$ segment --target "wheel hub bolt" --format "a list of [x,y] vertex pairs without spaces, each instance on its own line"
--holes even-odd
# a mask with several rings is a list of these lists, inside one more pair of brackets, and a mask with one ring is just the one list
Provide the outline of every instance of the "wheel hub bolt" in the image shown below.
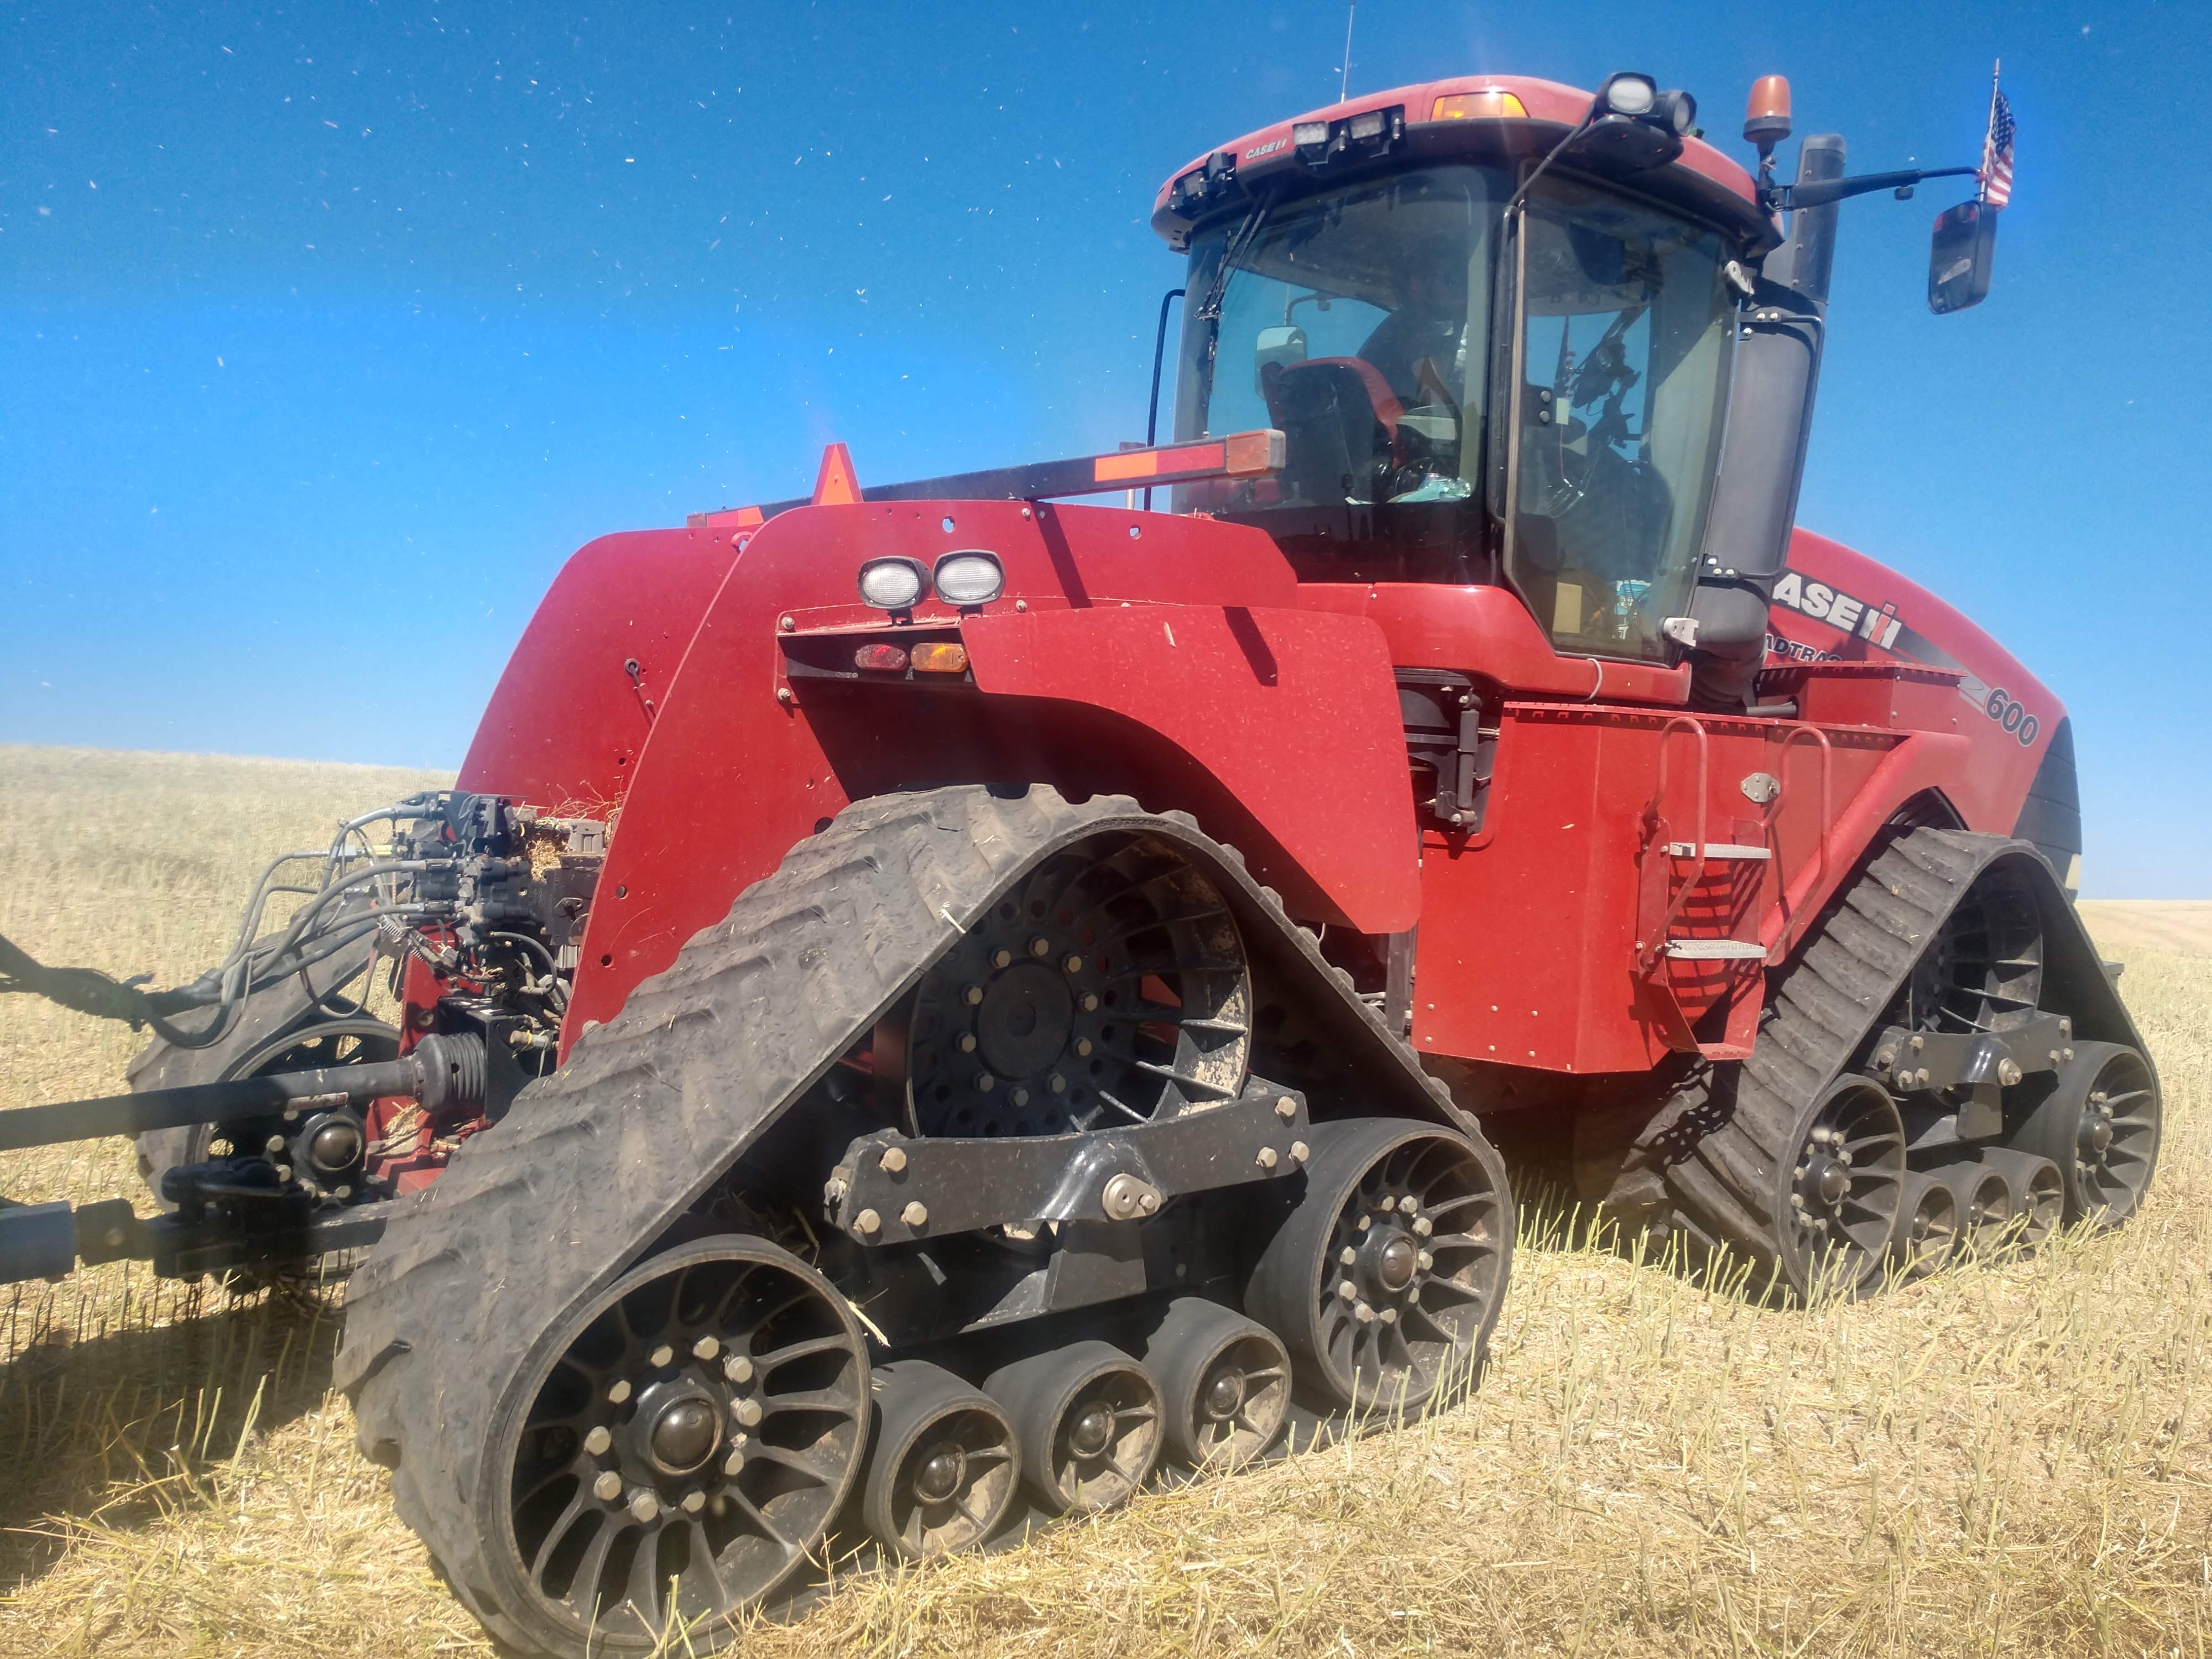
[[1088,1037],[1078,1039],[1074,1046],[1074,1051],[1079,1057],[1087,1057],[1093,1052],[1093,1044]]
[[619,1379],[608,1389],[607,1398],[611,1403],[618,1406],[624,1403],[631,1397],[632,1387],[628,1379]]
[[744,1453],[740,1449],[733,1449],[724,1461],[722,1469],[725,1476],[734,1476],[740,1473],[744,1464]]
[[1072,954],[1066,957],[1063,965],[1066,972],[1072,975],[1079,974],[1083,970],[1084,960],[1079,955]]
[[1358,1256],[1355,1249],[1347,1245],[1340,1251],[1339,1259],[1341,1265],[1349,1266],[1355,1264]]
[[641,1491],[632,1495],[628,1506],[629,1512],[634,1520],[641,1524],[648,1523],[656,1519],[659,1512],[659,1502],[652,1492]]
[[1089,1406],[1073,1420],[1069,1431],[1069,1448],[1080,1458],[1095,1458],[1104,1453],[1110,1443],[1114,1422],[1113,1413],[1102,1403]]
[[[1338,1294],[1340,1299],[1349,1303],[1357,1298],[1357,1290],[1349,1279],[1339,1281]],[[1356,1257],[1354,1252],[1348,1249],[1344,1254],[1348,1257]]]
[[1371,1322],[1376,1318],[1376,1310],[1370,1305],[1363,1301],[1357,1304],[1354,1310],[1355,1316],[1361,1324]]
[[732,1409],[735,1419],[741,1425],[748,1428],[757,1425],[763,1417],[763,1409],[757,1401],[748,1399],[734,1402]]
[[1426,1237],[1433,1233],[1433,1224],[1428,1218],[1419,1217],[1415,1219],[1413,1224],[1414,1233],[1419,1237]]
[[1042,935],[1033,938],[1029,945],[1030,953],[1034,958],[1042,959],[1049,955],[1051,949],[1051,942]]
[[680,1501],[679,1506],[685,1513],[696,1515],[702,1510],[706,1502],[705,1492],[695,1489],[686,1493]]
[[942,1442],[933,1447],[917,1468],[911,1485],[915,1496],[926,1504],[939,1504],[949,1500],[958,1492],[965,1473],[965,1452],[951,1442]]
[[1085,992],[1080,1000],[1080,1006],[1085,1012],[1096,1012],[1100,1006],[1099,999],[1096,994]]
[[753,1363],[746,1357],[733,1354],[725,1359],[722,1369],[725,1378],[734,1383],[741,1384],[750,1382],[754,1373]]
[[656,1369],[668,1366],[674,1358],[674,1348],[668,1344],[658,1345],[651,1352],[648,1362]]
[[583,1444],[587,1454],[595,1456],[602,1455],[611,1449],[611,1433],[605,1425],[595,1425],[586,1433]]
[[957,1038],[957,1046],[961,1053],[973,1053],[977,1046],[977,1040],[973,1033],[963,1032]]
[[1410,1194],[1399,1200],[1398,1208],[1404,1215],[1412,1216],[1418,1212],[1419,1206],[1418,1199]]
[[604,1502],[612,1502],[621,1495],[623,1484],[620,1475],[613,1471],[603,1471],[594,1480],[592,1489],[595,1497]]
[[963,1001],[969,1006],[980,1006],[984,997],[983,988],[971,984],[964,988],[962,994]]
[[1024,1087],[1016,1087],[1011,1092],[1011,1101],[1017,1109],[1024,1108],[1030,1103],[1030,1097],[1029,1090]]
[[1065,1077],[1057,1073],[1048,1075],[1048,1086],[1050,1092],[1056,1094],[1063,1092],[1066,1087]]
[[1011,951],[1001,947],[994,952],[991,958],[993,966],[1002,969],[1011,965],[1013,958]]
[[703,1361],[712,1361],[720,1354],[720,1346],[717,1339],[709,1335],[701,1337],[693,1344],[692,1352],[695,1357]]
[[990,1073],[986,1071],[978,1073],[975,1080],[975,1086],[979,1092],[988,1093],[994,1091],[996,1085],[996,1078]]
[[1433,1267],[1434,1259],[1431,1253],[1426,1250],[1419,1250],[1416,1258],[1418,1267],[1425,1273]]
[[1384,1324],[1392,1324],[1396,1322],[1398,1316],[1396,1309],[1386,1306],[1380,1311],[1378,1317]]

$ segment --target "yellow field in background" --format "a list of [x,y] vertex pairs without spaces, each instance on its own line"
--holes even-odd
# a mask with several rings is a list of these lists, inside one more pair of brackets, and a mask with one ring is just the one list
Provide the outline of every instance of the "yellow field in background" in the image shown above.
[[[2087,905],[2162,1072],[2168,1116],[2164,1164],[2142,1217],[2118,1235],[2068,1237],[2029,1259],[1960,1268],[1870,1303],[1808,1312],[1755,1309],[1608,1250],[1524,1240],[1484,1389],[1468,1406],[1414,1428],[1141,1501],[1020,1550],[859,1583],[799,1625],[760,1629],[747,1655],[1483,1655],[2200,1654],[2212,1613],[2212,946],[2201,918]],[[489,1650],[386,1502],[384,1474],[356,1455],[346,1404],[327,1390],[336,1322],[328,1311],[163,1282],[121,1265],[0,1292],[0,1653],[390,1656]],[[252,875],[276,851],[326,844],[337,817],[445,780],[433,775],[328,765],[0,747],[0,932],[47,960],[178,981],[222,956]],[[0,1002],[0,1108],[114,1091],[138,1037],[21,997]],[[0,1157],[0,1191],[15,1199],[144,1197],[123,1141]]]

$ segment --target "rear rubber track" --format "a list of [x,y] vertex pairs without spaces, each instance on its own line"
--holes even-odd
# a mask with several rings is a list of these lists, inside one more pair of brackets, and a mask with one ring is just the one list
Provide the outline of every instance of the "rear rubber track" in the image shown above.
[[850,806],[737,900],[726,919],[694,937],[669,969],[641,983],[612,1021],[583,1033],[561,1071],[527,1087],[500,1125],[465,1142],[435,1184],[397,1203],[382,1243],[352,1281],[337,1379],[353,1401],[361,1449],[392,1470],[394,1501],[462,1599],[496,1637],[521,1648],[539,1645],[495,1600],[483,1551],[505,1546],[504,1473],[486,1466],[503,1388],[550,1361],[539,1352],[570,1310],[612,1283],[975,921],[1008,884],[1051,853],[1091,835],[1121,830],[1175,841],[1230,891],[1251,948],[1255,922],[1274,924],[1267,945],[1332,1003],[1340,1046],[1364,1072],[1378,1111],[1421,1112],[1480,1141],[1480,1133],[1328,965],[1233,852],[1206,839],[1186,815],[1149,816],[1126,797],[1072,803],[1043,787],[1018,793],[963,787],[872,799]]

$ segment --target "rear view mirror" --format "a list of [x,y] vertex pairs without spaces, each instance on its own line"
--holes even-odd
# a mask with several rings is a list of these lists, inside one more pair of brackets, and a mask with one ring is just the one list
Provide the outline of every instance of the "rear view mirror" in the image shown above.
[[1928,295],[1930,311],[1941,316],[1979,304],[1986,297],[1990,286],[1998,211],[1975,199],[1945,210],[1936,221],[1931,240]]
[[1280,368],[1304,362],[1308,356],[1308,339],[1303,328],[1285,325],[1262,329],[1257,336],[1255,368],[1255,382],[1263,398],[1266,392],[1267,372],[1271,366]]

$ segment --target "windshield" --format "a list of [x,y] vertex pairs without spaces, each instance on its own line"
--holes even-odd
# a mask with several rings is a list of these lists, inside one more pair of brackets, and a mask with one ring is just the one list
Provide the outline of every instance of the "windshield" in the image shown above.
[[1511,581],[1561,648],[1583,654],[1664,658],[1660,622],[1686,604],[1724,410],[1731,314],[1721,235],[1663,210],[1568,179],[1540,178],[1519,215],[1527,234],[1500,237],[1513,179],[1503,168],[1449,164],[1404,172],[1305,198],[1194,239],[1176,396],[1178,440],[1273,426],[1285,433],[1285,467],[1271,479],[1182,486],[1176,505],[1251,521],[1271,532],[1304,580]]
[[1665,659],[1662,621],[1686,608],[1717,458],[1733,337],[1731,296],[1723,275],[1726,254],[1717,233],[1571,181],[1545,181],[1532,196],[1508,261],[1524,297],[1504,381],[1518,441],[1516,461],[1497,445],[1493,501],[1502,496],[1507,573],[1562,651]]

